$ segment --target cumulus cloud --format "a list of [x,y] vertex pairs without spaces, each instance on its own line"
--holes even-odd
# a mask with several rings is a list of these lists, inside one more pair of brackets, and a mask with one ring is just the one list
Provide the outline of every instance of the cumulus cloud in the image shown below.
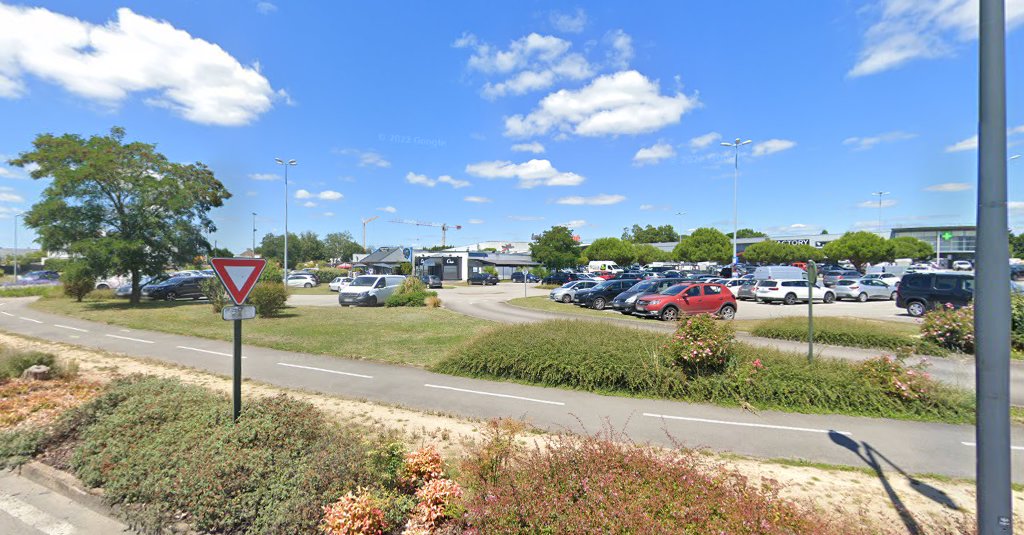
[[326,211],[328,212],[323,212],[322,216],[323,215],[325,217],[332,217],[336,214],[334,212]]
[[565,205],[611,205],[619,203],[627,199],[625,196],[617,194],[613,195],[607,194],[599,194],[599,195],[587,197],[581,196],[571,196],[558,199],[555,203]]
[[633,158],[633,166],[653,165],[665,159],[676,156],[676,152],[672,145],[665,143],[658,143],[648,148],[642,148],[637,151]]
[[639,208],[642,211],[653,211],[657,209],[654,205],[650,204],[641,204]]
[[[327,200],[331,201],[343,199],[343,195],[339,192],[331,190],[326,190],[318,193],[314,193],[304,189],[298,189],[294,195],[296,199],[309,199],[316,198],[322,200]],[[311,203],[307,203],[308,206]]]
[[58,85],[72,93],[107,106],[116,106],[135,92],[148,95],[144,102],[151,106],[169,109],[191,122],[223,126],[247,125],[270,109],[276,99],[287,99],[287,93],[274,90],[257,65],[245,66],[218,45],[196,38],[168,23],[139,15],[127,8],[118,8],[116,20],[97,25],[41,8],[0,5],[0,98],[24,97],[28,90],[24,79],[27,74]]
[[392,206],[386,206],[384,207],[379,208],[376,210],[383,211],[389,213],[393,213],[398,212],[396,208]]
[[281,176],[276,174],[270,173],[253,173],[248,175],[250,179],[258,181],[271,181],[280,180]]
[[411,184],[421,185],[429,187],[433,187],[440,183],[445,183],[450,185],[456,189],[462,188],[471,185],[469,181],[455,179],[450,176],[446,175],[439,176],[437,179],[431,179],[425,175],[409,172],[406,176],[406,181]]
[[576,220],[571,220],[560,225],[566,227],[570,229],[577,229],[583,227],[587,225],[587,220],[578,219]]
[[586,14],[582,8],[577,8],[574,14],[569,14],[558,12],[552,12],[549,18],[550,22],[557,30],[568,33],[581,33],[584,29],[587,22],[587,18]]
[[18,202],[16,203],[24,202],[24,198],[16,193],[4,192],[0,192],[0,201],[5,202]]
[[[976,150],[978,147],[978,135],[974,135],[946,147],[945,152],[951,153],[972,150]],[[1011,128],[1007,130],[1007,136],[1013,136],[1019,134],[1024,133],[1024,125],[1019,125],[1019,126]]]
[[266,15],[277,11],[277,6],[269,1],[261,1],[256,4],[256,8],[259,13]]
[[314,202],[312,201],[308,201],[304,203],[303,202],[303,206],[308,208],[315,207],[318,205]]
[[313,195],[308,191],[304,189],[300,189],[295,192],[295,198],[298,199],[307,199],[312,197]]
[[709,133],[689,139],[689,145],[692,150],[699,150],[704,149],[719,141],[723,137],[717,132],[709,132]]
[[898,203],[896,200],[888,199],[883,199],[880,204],[878,200],[873,200],[861,202],[857,206],[861,208],[880,208],[878,207],[885,208],[894,206]]
[[516,221],[540,221],[545,218],[542,216],[534,216],[512,215],[508,215],[508,219]]
[[972,188],[971,184],[963,182],[950,182],[946,183],[941,183],[926,187],[926,191],[939,192],[956,192],[968,190]]
[[634,51],[631,36],[619,28],[606,34],[605,38],[609,43],[610,49],[607,54],[608,63],[615,68],[620,69],[627,69],[634,55]]
[[[930,59],[954,55],[961,44],[977,39],[978,33],[978,0],[909,1],[905,0],[882,0],[874,6],[873,12],[878,14],[878,20],[868,28],[864,38],[864,45],[855,64],[846,75],[853,77],[866,76],[896,68],[916,59]],[[1005,7],[1007,27],[1010,31],[1024,22],[1024,0],[1007,0]]]
[[571,42],[555,37],[532,33],[510,43],[508,49],[502,50],[481,41],[473,34],[465,34],[452,44],[457,48],[470,48],[474,51],[468,61],[468,68],[486,75],[501,77],[502,81],[485,83],[482,90],[483,96],[491,100],[510,94],[516,95],[546,88],[562,79],[578,80],[588,78],[593,75],[593,69],[582,55],[570,52]]
[[545,152],[545,147],[541,143],[534,141],[534,142],[518,144],[512,145],[511,150],[517,152],[530,152],[536,154],[540,154]]
[[765,141],[756,143],[753,145],[752,154],[754,156],[763,156],[787,150],[796,146],[796,142],[790,140],[780,139],[770,139]]
[[681,115],[701,105],[697,97],[678,93],[673,96],[661,95],[658,82],[650,80],[635,70],[631,70],[598,77],[580,90],[560,90],[545,97],[536,109],[527,115],[514,115],[505,119],[505,136],[517,137],[542,135],[554,130],[563,134],[574,134],[582,136],[600,136],[651,132],[679,122]]
[[469,219],[468,222],[470,224],[483,224],[485,221],[481,219]]
[[503,179],[514,178],[519,180],[518,187],[527,189],[542,185],[547,186],[575,186],[581,184],[586,179],[582,176],[571,172],[561,172],[552,166],[549,160],[532,159],[526,162],[517,164],[509,161],[488,161],[467,165],[465,171],[471,175],[489,179]]
[[371,150],[367,151],[353,148],[346,148],[344,149],[333,149],[333,153],[349,156],[356,156],[359,160],[358,165],[362,167],[374,167],[387,168],[391,166],[391,162],[387,160],[379,153]]
[[467,202],[476,203],[488,203],[492,202],[492,199],[484,197],[476,196],[466,196],[463,200]]
[[859,151],[869,149],[879,144],[912,139],[918,136],[917,134],[898,131],[894,131],[867,137],[850,137],[843,140],[843,145],[851,146],[855,150]]

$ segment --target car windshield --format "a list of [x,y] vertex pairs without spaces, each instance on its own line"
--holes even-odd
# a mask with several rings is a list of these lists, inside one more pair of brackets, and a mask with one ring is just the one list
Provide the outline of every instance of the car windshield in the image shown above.
[[658,293],[665,295],[677,295],[685,289],[691,285],[685,284],[679,284],[670,287]]
[[592,288],[596,289],[604,289],[612,285],[614,283],[611,281],[604,281],[600,283],[599,283]]
[[654,281],[642,281],[632,286],[628,291],[633,292],[645,292],[653,289],[658,284]]
[[184,281],[189,278],[186,276],[173,276],[160,284],[170,285],[180,283]]
[[376,282],[378,278],[374,276],[358,276],[349,286],[360,287],[372,287]]
[[571,288],[578,284],[579,281],[571,281],[562,285],[561,288]]

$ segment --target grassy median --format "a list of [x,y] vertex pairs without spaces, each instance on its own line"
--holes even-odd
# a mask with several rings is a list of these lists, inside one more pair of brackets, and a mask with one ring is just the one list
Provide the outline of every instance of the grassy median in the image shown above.
[[[426,367],[437,363],[452,346],[463,343],[488,323],[442,309],[414,308],[288,307],[277,318],[261,318],[245,321],[243,329],[244,343],[283,350]],[[31,306],[37,310],[126,327],[228,341],[232,339],[231,324],[225,321],[205,302],[177,301],[145,301],[133,307],[124,300],[96,299],[78,303],[68,298],[42,298]]]
[[627,315],[612,311],[608,309],[600,311],[571,304],[556,302],[545,296],[516,298],[509,301],[509,304],[526,308],[548,312],[558,313],[573,314],[582,316],[631,320],[640,321],[645,319],[631,315]]
[[[824,317],[814,319],[814,333],[815,341],[823,344],[878,349],[893,351],[907,349],[919,354],[938,356],[946,356],[950,351],[921,339],[919,333],[920,327],[915,323],[906,323],[839,317]],[[806,317],[790,317],[760,321],[750,330],[751,334],[761,337],[799,341],[808,341],[808,322]]]

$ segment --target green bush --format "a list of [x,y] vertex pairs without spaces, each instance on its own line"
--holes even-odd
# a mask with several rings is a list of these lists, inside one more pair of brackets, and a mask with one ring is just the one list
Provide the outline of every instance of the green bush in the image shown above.
[[231,305],[232,302],[220,280],[214,277],[211,277],[204,280],[200,285],[202,291],[204,295],[208,300],[212,307],[214,313],[220,313],[224,307]]
[[974,311],[972,305],[955,310],[952,306],[948,305],[934,309],[925,314],[920,328],[923,339],[947,349],[964,353],[974,353]]
[[[880,322],[843,318],[822,317],[814,319],[814,338],[817,343],[840,346],[883,349],[893,351],[909,350],[921,354],[941,356],[948,354],[947,350],[914,335],[912,324],[906,327],[889,325]],[[807,342],[808,336],[808,322],[806,318],[792,317],[766,320],[759,323],[751,332],[754,336]]]
[[271,317],[276,316],[285,305],[288,295],[287,290],[283,284],[279,282],[258,282],[252,290],[248,298],[248,302],[256,307],[257,314],[261,317]]
[[493,266],[488,265],[483,267],[482,272],[490,275],[497,276],[498,276],[498,272],[496,268]]
[[83,261],[75,261],[67,264],[63,273],[60,277],[65,295],[74,298],[79,302],[86,296],[95,289],[96,276],[92,269]]
[[427,290],[425,284],[417,277],[407,277],[399,288],[390,296],[385,300],[385,307],[419,307],[426,306],[426,299],[430,297],[437,297],[437,292]]
[[542,266],[538,266],[530,269],[530,273],[543,280],[546,277],[550,274],[549,270]]
[[1017,294],[1013,294],[1011,298],[1011,328],[1012,344],[1013,348],[1019,351],[1024,351],[1024,295]]
[[333,268],[322,268],[315,272],[321,283],[322,284],[326,284],[333,280],[334,278],[347,276],[347,271]]
[[438,372],[465,376],[508,380],[593,391],[674,399],[731,406],[747,403],[756,408],[809,413],[830,413],[965,423],[973,420],[973,396],[931,381],[929,396],[911,400],[893,398],[880,386],[866,379],[855,365],[844,361],[817,359],[809,363],[804,355],[790,354],[735,344],[732,362],[723,373],[689,377],[674,365],[663,347],[667,342],[667,336],[624,327],[569,321],[554,321],[532,324],[494,327],[455,349],[433,369]]
[[729,363],[733,355],[734,332],[730,323],[718,321],[708,313],[682,318],[679,326],[664,348],[667,352],[667,357],[688,375],[699,375],[709,373],[720,373]]
[[268,262],[268,263],[259,277],[259,282],[263,283],[268,282],[281,282],[284,278],[284,273],[283,269]]
[[7,349],[0,353],[0,380],[19,377],[24,370],[34,365],[43,365],[54,369],[56,359],[52,354],[35,351],[26,352]]

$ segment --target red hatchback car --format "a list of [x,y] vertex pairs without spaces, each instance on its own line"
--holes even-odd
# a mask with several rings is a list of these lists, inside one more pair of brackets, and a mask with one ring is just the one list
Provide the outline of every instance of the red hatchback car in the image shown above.
[[735,316],[737,305],[736,299],[728,288],[720,284],[684,283],[669,287],[660,293],[643,295],[637,299],[634,313],[639,316],[656,317],[666,321],[673,321],[678,319],[681,314],[693,315],[705,313],[715,315],[726,320],[732,320]]

